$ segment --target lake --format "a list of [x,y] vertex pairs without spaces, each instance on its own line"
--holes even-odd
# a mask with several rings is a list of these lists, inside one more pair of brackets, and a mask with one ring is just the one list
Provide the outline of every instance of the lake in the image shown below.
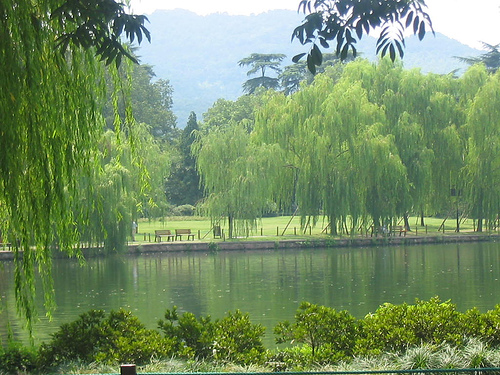
[[[109,310],[123,308],[132,311],[148,328],[156,328],[157,321],[163,318],[164,311],[176,305],[180,312],[188,311],[198,315],[210,315],[214,318],[220,318],[228,311],[240,310],[249,313],[252,323],[260,323],[267,327],[265,342],[269,348],[274,342],[272,330],[279,321],[292,320],[298,305],[303,301],[329,306],[339,310],[348,310],[352,315],[361,318],[385,302],[397,303],[414,303],[415,298],[427,299],[438,295],[443,301],[451,299],[461,312],[475,306],[483,312],[493,308],[500,300],[500,244],[491,242],[414,246],[252,251],[238,251],[211,253],[170,253],[134,256],[116,256],[88,259],[86,266],[80,266],[77,261],[68,259],[54,259],[53,270],[57,308],[50,323],[44,315],[41,297],[37,299],[41,319],[35,326],[35,342],[48,339],[61,323],[73,321],[82,313],[92,309]],[[0,336],[6,339],[8,319],[15,337],[25,341],[27,336],[16,314],[13,286],[13,262],[1,262],[0,267]]]

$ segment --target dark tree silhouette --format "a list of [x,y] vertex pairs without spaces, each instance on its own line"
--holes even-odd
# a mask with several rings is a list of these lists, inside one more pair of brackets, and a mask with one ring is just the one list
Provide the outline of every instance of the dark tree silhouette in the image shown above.
[[493,45],[483,42],[482,41],[483,47],[489,51],[476,57],[456,57],[461,61],[466,63],[470,65],[474,65],[482,62],[490,73],[495,73],[500,67],[500,54],[499,47],[500,49],[500,44]]
[[254,53],[238,62],[238,66],[249,66],[252,68],[246,73],[249,76],[256,74],[260,72],[260,76],[247,80],[243,85],[243,91],[248,94],[253,94],[258,87],[263,87],[267,89],[278,89],[280,85],[280,81],[278,78],[266,76],[266,70],[273,70],[278,76],[281,72],[280,64],[286,56],[283,54],[264,54]]
[[296,62],[306,55],[308,69],[314,74],[317,66],[322,65],[322,53],[318,44],[325,48],[329,48],[332,43],[336,53],[341,59],[347,58],[350,49],[355,56],[356,53],[355,43],[367,34],[380,30],[377,46],[377,52],[383,56],[388,53],[394,62],[397,55],[403,58],[405,43],[404,34],[405,30],[410,29],[422,40],[428,28],[434,33],[430,18],[424,10],[426,6],[424,0],[301,0],[299,7],[306,15],[304,22],[293,31],[292,39],[298,39],[303,45],[311,43],[312,46],[308,53],[302,53],[294,57],[292,61]]

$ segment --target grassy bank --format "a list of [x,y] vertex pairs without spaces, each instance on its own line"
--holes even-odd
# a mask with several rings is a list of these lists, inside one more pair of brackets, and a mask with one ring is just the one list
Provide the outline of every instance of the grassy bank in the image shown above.
[[[350,235],[344,234],[335,236],[331,236],[326,228],[326,221],[320,219],[314,226],[311,222],[304,230],[299,217],[279,216],[275,217],[264,218],[258,221],[257,225],[246,233],[241,233],[230,241],[237,241],[243,239],[247,241],[271,241],[287,239],[333,239],[344,238]],[[212,224],[209,219],[200,217],[169,217],[164,219],[154,220],[141,219],[138,223],[138,232],[134,242],[141,243],[154,242],[154,236],[155,230],[168,229],[173,233],[175,229],[190,229],[195,235],[196,241],[209,242],[223,241],[224,239],[214,238],[212,231]],[[437,235],[464,235],[474,233],[474,222],[470,219],[463,220],[460,225],[460,233],[455,233],[456,221],[452,218],[445,220],[441,218],[425,218],[425,227],[419,226],[420,219],[412,216],[410,222],[411,231],[406,234],[410,236]],[[355,237],[371,235],[369,226],[354,234]],[[221,222],[221,228],[225,232],[225,241],[230,240],[226,237],[228,232],[227,223]],[[485,230],[485,234],[490,233]]]

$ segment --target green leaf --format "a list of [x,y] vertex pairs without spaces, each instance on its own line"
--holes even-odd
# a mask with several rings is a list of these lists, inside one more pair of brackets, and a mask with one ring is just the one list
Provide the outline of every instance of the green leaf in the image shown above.
[[413,28],[414,34],[418,34],[417,33],[419,27],[419,24],[420,20],[418,16],[416,16],[413,22]]
[[376,43],[377,46],[384,43],[381,41],[387,36],[389,31],[389,27],[387,25],[382,31]]
[[356,25],[356,33],[358,37],[358,39],[361,39],[363,34],[363,24],[360,19]]
[[412,10],[408,15],[406,20],[405,27],[408,28],[411,24],[413,20],[414,13]]
[[341,51],[340,56],[341,60],[345,60],[347,57],[348,56],[349,44],[345,44]]
[[391,42],[389,50],[391,60],[394,62],[396,57],[396,54],[394,45]]
[[322,63],[322,54],[319,48],[316,44],[314,44],[311,50],[311,55],[314,61],[315,65],[320,66]]
[[387,45],[389,38],[386,38],[384,39],[379,42],[377,42],[377,44],[376,53],[378,54],[383,47]]
[[307,57],[307,66],[309,71],[314,75],[316,74],[316,67],[312,57],[311,54],[308,54]]
[[384,57],[386,55],[388,47],[390,46],[390,43],[388,43],[387,40],[381,52],[381,56]]
[[419,39],[419,40],[423,40],[424,37],[426,32],[425,27],[425,22],[423,21],[421,21],[418,35]]
[[296,55],[292,58],[292,62],[297,63],[307,54],[305,53],[301,53]]

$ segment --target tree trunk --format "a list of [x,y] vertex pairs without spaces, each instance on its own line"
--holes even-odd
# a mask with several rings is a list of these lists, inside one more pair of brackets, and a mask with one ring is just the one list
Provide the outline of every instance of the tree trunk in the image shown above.
[[409,218],[407,213],[405,213],[403,219],[404,217],[404,226],[406,231],[411,231],[410,225],[409,222]]
[[483,208],[483,192],[481,191],[479,195],[478,203],[477,218],[477,232],[482,232],[483,230],[483,215],[484,217]]
[[233,225],[234,227],[233,219],[231,215],[229,215],[228,218],[229,234],[228,232],[229,238],[233,238]]

